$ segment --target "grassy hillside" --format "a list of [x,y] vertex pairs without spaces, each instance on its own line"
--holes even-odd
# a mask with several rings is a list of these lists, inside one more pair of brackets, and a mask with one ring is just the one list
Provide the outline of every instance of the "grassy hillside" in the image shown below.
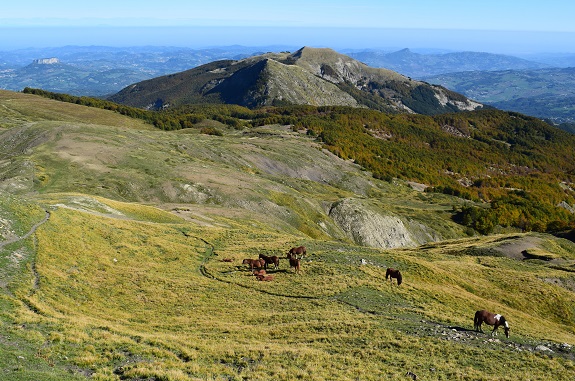
[[456,217],[459,222],[482,233],[492,233],[498,226],[518,228],[525,231],[554,232],[572,229],[575,225],[573,179],[575,137],[540,120],[517,113],[487,110],[430,116],[406,114],[386,114],[369,109],[331,106],[324,107],[302,106],[270,107],[253,110],[235,105],[189,105],[161,112],[154,112],[94,99],[73,97],[28,88],[27,91],[59,100],[103,108],[145,120],[164,130],[199,128],[201,133],[223,136],[216,121],[239,130],[272,124],[280,124],[315,137],[324,147],[341,158],[354,161],[373,173],[374,177],[391,181],[395,178],[418,183],[428,192],[443,193],[488,204],[489,208],[468,204],[460,208]]
[[[0,367],[5,380],[297,380],[401,380],[409,370],[425,380],[570,380],[574,372],[575,245],[546,234],[516,233],[468,237],[461,226],[451,221],[452,209],[464,201],[447,195],[419,192],[400,181],[389,182],[376,179],[356,164],[325,151],[309,136],[275,124],[241,131],[205,119],[201,125],[219,129],[223,136],[200,134],[197,128],[171,132],[152,129],[116,113],[19,94],[0,92],[0,108],[2,156],[0,203],[1,242],[13,242],[0,247]],[[330,208],[349,199],[363,216],[370,212],[402,219],[410,234],[426,230],[430,237],[424,245],[391,249],[361,246],[331,217]],[[290,247],[303,244],[309,249],[298,275],[282,260],[272,282],[258,282],[241,262],[262,253],[284,256]],[[511,326],[511,338],[472,332],[472,315],[482,307],[507,316]],[[384,281],[387,266],[401,268],[405,281],[399,288]],[[25,235],[41,222],[29,237]]]

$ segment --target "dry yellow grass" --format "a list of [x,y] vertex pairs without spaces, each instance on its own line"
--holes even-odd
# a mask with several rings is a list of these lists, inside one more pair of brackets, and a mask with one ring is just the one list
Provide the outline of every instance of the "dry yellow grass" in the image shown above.
[[[295,237],[242,223],[226,228],[171,221],[156,209],[137,205],[98,198],[98,202],[122,213],[122,218],[58,206],[52,213],[50,221],[38,230],[37,287],[24,284],[16,295],[36,310],[21,308],[18,322],[47,327],[43,352],[49,360],[64,355],[79,369],[91,369],[93,379],[103,380],[150,378],[169,380],[265,379],[354,380],[402,379],[409,369],[425,379],[489,380],[534,379],[566,379],[574,369],[573,362],[516,349],[534,340],[549,340],[574,344],[572,306],[575,299],[572,292],[540,280],[541,275],[560,276],[562,271],[502,257],[465,255],[465,249],[492,245],[495,238],[462,240],[422,249],[385,251],[323,241],[306,240],[311,253],[304,261],[302,274],[293,274],[284,260],[273,282],[257,282],[240,260],[245,257],[257,257],[258,252],[281,254],[300,241]],[[471,333],[469,342],[458,342],[427,331],[439,324],[447,331],[453,326],[472,329],[471,315],[480,306],[505,314],[512,325],[512,339],[489,343],[487,335]],[[388,285],[384,278],[386,264],[399,264],[405,273],[402,287]],[[53,205],[72,200],[79,195],[52,196]],[[495,356],[507,367],[493,366]]]

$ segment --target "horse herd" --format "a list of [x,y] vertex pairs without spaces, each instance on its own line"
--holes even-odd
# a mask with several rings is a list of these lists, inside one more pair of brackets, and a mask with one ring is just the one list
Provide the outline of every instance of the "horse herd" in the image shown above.
[[[259,254],[259,259],[251,259],[247,258],[243,260],[242,264],[247,264],[258,281],[273,281],[273,276],[266,273],[269,265],[273,265],[275,270],[279,268],[280,257],[274,255],[270,256]],[[474,331],[484,333],[481,327],[483,323],[493,326],[492,335],[497,335],[498,326],[503,326],[506,337],[509,338],[510,327],[505,317],[499,314],[495,314],[485,310],[478,310],[474,316]],[[297,247],[292,247],[288,252],[285,258],[288,259],[291,270],[293,268],[295,273],[299,273],[301,269],[301,260],[306,254],[306,249],[304,245]],[[401,285],[403,278],[401,272],[397,269],[391,268],[387,268],[385,277],[387,282],[388,278],[393,285],[393,279],[396,279],[397,285]]]
[[[259,254],[259,258],[253,259],[247,258],[243,260],[242,264],[247,264],[258,281],[273,281],[273,276],[266,273],[269,265],[273,265],[274,270],[279,268],[280,257],[275,255],[271,256],[268,256],[264,254]],[[301,259],[306,255],[306,249],[303,245],[298,247],[294,247],[289,250],[285,258],[288,259],[291,270],[293,268],[295,273],[299,273],[301,269]]]

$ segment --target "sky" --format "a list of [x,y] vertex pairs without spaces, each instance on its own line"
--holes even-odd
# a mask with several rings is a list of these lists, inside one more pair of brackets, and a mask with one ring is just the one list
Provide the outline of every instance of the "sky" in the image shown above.
[[238,0],[199,1],[191,0],[150,1],[142,0],[102,0],[85,2],[76,0],[29,0],[4,2],[0,15],[0,49],[73,45],[106,45],[113,46],[164,45],[198,47],[220,45],[266,46],[271,45],[315,46],[339,48],[376,48],[391,47],[428,48],[501,52],[522,51],[575,52],[575,2],[571,0],[488,0],[476,1],[448,0],[295,0],[288,1]]

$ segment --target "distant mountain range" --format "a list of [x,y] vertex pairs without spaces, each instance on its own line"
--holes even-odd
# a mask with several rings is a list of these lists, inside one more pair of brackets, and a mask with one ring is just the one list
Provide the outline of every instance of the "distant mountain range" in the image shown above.
[[[58,48],[24,49],[0,53],[0,89],[19,91],[27,86],[76,95],[99,96],[113,94],[129,84],[164,75],[183,71],[218,60],[228,59],[237,60],[269,52],[296,51],[296,47],[273,46],[261,47],[230,46],[199,49],[148,46],[144,47],[67,46]],[[554,67],[566,67],[572,60],[575,67],[575,58],[562,56],[554,57],[533,57],[533,61],[510,56],[475,52],[457,52],[438,54],[423,54],[404,49],[399,51],[389,52],[378,50],[341,52],[372,67],[386,68],[417,79],[433,75],[465,71],[517,70],[553,67],[552,61],[559,63]],[[46,66],[39,66],[37,61],[44,59],[58,59],[57,63],[45,63]]]
[[410,79],[391,70],[370,67],[356,60],[330,49],[305,47],[293,53],[269,53],[236,61],[228,60],[214,62],[186,71],[140,82],[129,86],[113,96],[109,100],[131,106],[149,109],[163,109],[194,103],[219,103],[236,104],[252,108],[270,105],[299,104],[319,106],[332,105],[366,107],[388,112],[411,112],[423,114],[432,114],[477,109],[483,106],[445,88]]
[[551,65],[506,55],[476,52],[457,52],[438,54],[420,54],[407,49],[393,52],[367,51],[349,53],[350,56],[374,67],[382,67],[399,72],[410,77],[419,78],[446,73],[472,71],[518,70],[547,68]]
[[[562,123],[575,124],[575,67],[569,68],[554,68],[533,70],[478,71],[451,73],[425,78],[429,82],[442,85],[476,100],[493,106],[500,109],[514,111],[550,120],[556,123]],[[573,132],[574,128],[566,128]]]
[[[561,123],[573,123],[575,115],[572,105],[575,96],[568,67],[575,67],[575,55],[563,54],[532,55],[521,58],[504,55],[474,52],[421,53],[408,49],[394,51],[372,50],[346,52],[348,56],[376,68],[386,68],[412,78],[444,86],[479,102],[507,110],[515,111]],[[68,46],[59,48],[25,49],[0,53],[0,89],[19,91],[26,87],[39,88],[49,91],[85,96],[107,97],[134,83],[191,69],[212,62],[226,59],[235,61],[269,52],[295,51],[293,47],[277,46],[259,47],[232,46],[197,49],[164,46],[128,47],[120,48],[100,46]]]
[[[217,60],[226,59],[239,59],[262,53],[262,48],[234,46],[196,50],[176,47],[129,47],[123,48],[92,46],[68,46],[59,48],[26,49],[0,53],[0,89],[20,91],[27,86],[51,91],[83,96],[105,96],[113,94],[129,84],[167,74],[185,70]],[[279,49],[279,47],[269,47],[269,49]],[[51,62],[46,60],[57,59]]]

